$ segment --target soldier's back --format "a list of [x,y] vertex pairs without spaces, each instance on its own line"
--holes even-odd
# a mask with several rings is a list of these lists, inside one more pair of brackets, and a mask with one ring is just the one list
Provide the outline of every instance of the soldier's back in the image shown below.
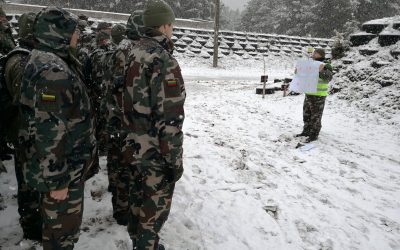
[[135,143],[134,147],[136,151],[135,156],[140,163],[147,166],[157,166],[164,163],[163,154],[163,146],[160,137],[175,135],[178,143],[182,134],[180,128],[184,118],[183,107],[186,95],[183,81],[179,65],[171,53],[172,48],[165,37],[159,36],[157,37],[146,37],[141,39],[139,43],[135,45],[129,56],[129,66],[126,75],[126,88],[124,96],[124,116],[126,124],[130,131],[130,135]]
[[[35,150],[30,151],[32,159],[49,158],[43,161],[43,166],[34,165],[34,160],[28,161],[35,166],[24,168],[32,173],[27,175],[27,181],[32,183],[40,189],[49,186],[48,180],[49,176],[57,175],[59,171],[64,172],[65,163],[74,165],[74,169],[68,169],[68,175],[63,177],[75,182],[80,180],[91,165],[95,151],[94,124],[92,109],[86,88],[75,69],[69,66],[68,63],[53,53],[33,49],[25,70],[21,86],[21,93],[20,102],[22,106],[22,118],[29,121],[29,127],[21,127],[19,134],[27,141],[32,140]],[[50,162],[53,158],[53,167],[47,166],[45,162]],[[55,178],[55,182],[63,183]]]

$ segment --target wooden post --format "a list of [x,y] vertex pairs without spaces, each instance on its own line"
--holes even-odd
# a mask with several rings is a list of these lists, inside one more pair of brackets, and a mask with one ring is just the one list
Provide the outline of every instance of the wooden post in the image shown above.
[[263,89],[263,97],[261,98],[265,99],[266,85],[266,80],[267,82],[266,75],[266,65],[265,56],[263,55],[264,70],[264,74]]
[[214,23],[215,21],[214,28],[214,49],[213,62],[213,66],[214,68],[218,67],[218,58],[219,52],[218,54],[219,46],[219,35],[220,17],[220,0],[215,0],[215,18]]

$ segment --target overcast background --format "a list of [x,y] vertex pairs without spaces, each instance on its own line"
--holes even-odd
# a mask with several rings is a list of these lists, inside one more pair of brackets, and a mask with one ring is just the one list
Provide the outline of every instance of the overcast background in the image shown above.
[[222,2],[226,4],[228,6],[233,9],[238,9],[243,10],[245,6],[249,0],[222,0]]

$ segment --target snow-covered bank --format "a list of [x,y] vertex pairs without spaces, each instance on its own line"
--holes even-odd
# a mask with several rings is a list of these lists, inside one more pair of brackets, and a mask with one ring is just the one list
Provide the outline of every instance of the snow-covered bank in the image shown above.
[[370,113],[377,113],[383,118],[395,124],[400,125],[400,119],[399,115],[400,109],[400,60],[397,58],[400,53],[400,42],[391,46],[381,47],[378,42],[378,37],[367,44],[357,47],[352,47],[351,49],[343,59],[334,62],[334,66],[340,71],[334,76],[333,83],[334,90],[339,98],[346,100],[357,107]]

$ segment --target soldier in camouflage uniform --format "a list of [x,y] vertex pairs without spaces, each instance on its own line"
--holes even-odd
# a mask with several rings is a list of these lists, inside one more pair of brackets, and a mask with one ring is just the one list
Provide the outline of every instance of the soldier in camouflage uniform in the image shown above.
[[111,35],[113,44],[116,46],[118,46],[121,41],[126,38],[125,33],[126,35],[126,27],[124,25],[120,24],[115,24],[117,25],[114,25],[111,31]]
[[101,101],[104,97],[105,90],[103,84],[102,85],[104,74],[105,66],[107,55],[113,53],[115,47],[111,41],[111,36],[105,32],[101,31],[96,35],[96,40],[97,48],[91,53],[90,58],[90,70],[91,80],[90,95],[93,101],[95,112],[96,110],[96,137],[98,142],[100,155],[106,155],[107,148],[107,136],[105,133],[105,122],[104,118],[101,113],[100,109]]
[[87,20],[82,20],[87,17],[81,14],[80,19],[78,25],[80,31],[80,35],[79,40],[77,51],[77,57],[79,61],[82,65],[81,71],[85,76],[85,83],[89,89],[92,89],[92,82],[90,65],[91,43],[93,35],[89,30],[88,32],[88,24]]
[[78,49],[78,59],[83,63],[86,61],[81,59],[79,56],[81,52],[88,58],[91,52],[91,42],[95,37],[95,35],[90,31],[89,26],[88,17],[84,15],[80,15],[79,17],[79,21],[78,26],[81,32],[80,35]]
[[16,46],[15,42],[12,36],[12,31],[8,21],[6,17],[6,13],[3,10],[1,6],[0,7],[0,54],[4,55],[8,54],[11,50],[15,48]]
[[[303,117],[304,125],[303,132],[296,137],[308,137],[306,140],[307,143],[317,140],[322,127],[321,123],[326,100],[329,93],[329,83],[332,79],[332,67],[329,63],[325,63],[321,68],[320,73],[319,80],[316,93],[306,93],[303,109]],[[316,49],[312,56],[314,60],[324,62],[325,60],[325,49]]]
[[[7,55],[10,51],[14,49],[16,45],[12,36],[12,32],[11,27],[6,17],[6,13],[5,13],[0,5],[0,58]],[[0,121],[0,160],[11,160],[10,154],[13,154],[13,150],[10,149],[7,144],[5,129],[4,125]],[[0,93],[0,102],[2,103],[6,101],[4,96]],[[2,111],[0,114],[3,118],[5,116]]]
[[133,161],[132,157],[133,153],[130,147],[126,147],[127,130],[122,127],[123,116],[122,111],[122,95],[125,89],[125,75],[127,67],[128,54],[136,43],[141,39],[141,29],[143,29],[143,11],[135,11],[128,20],[126,33],[128,37],[120,42],[115,52],[108,55],[106,69],[103,79],[103,85],[106,89],[105,96],[102,103],[102,112],[106,121],[106,133],[109,135],[108,142],[107,167],[109,180],[109,188],[112,193],[113,215],[119,225],[127,225],[128,221],[129,207],[129,201],[130,163]]
[[37,46],[32,52],[24,73],[21,86],[21,95],[20,99],[22,119],[27,122],[21,123],[19,134],[20,142],[24,150],[23,171],[26,183],[42,193],[43,232],[42,237],[44,249],[72,249],[79,238],[79,229],[82,221],[84,190],[84,184],[90,170],[96,150],[96,145],[94,133],[94,122],[92,108],[86,87],[78,70],[79,66],[75,53],[79,32],[77,28],[78,21],[76,16],[64,10],[54,7],[49,7],[42,10],[38,15],[34,25],[35,37],[38,42]]
[[111,34],[112,24],[104,22],[99,22],[96,31],[94,38],[92,39],[91,46],[91,51],[93,51],[98,48],[98,42],[97,35],[101,33],[103,33],[109,36],[107,36],[110,41],[111,39]]
[[173,45],[171,38],[173,34],[173,24],[175,20],[175,16],[170,6],[162,0],[149,0],[143,15],[143,21],[146,28],[144,37],[134,47],[129,56],[129,65],[126,76],[126,88],[123,99],[124,125],[129,131],[127,142],[134,152],[135,158],[131,165],[133,179],[130,188],[130,202],[131,206],[128,230],[135,249],[165,249],[159,242],[159,233],[168,216],[170,211],[175,184],[181,177],[183,173],[182,153],[183,137],[182,129],[184,118],[184,105],[186,94],[179,64],[172,55]]
[[42,223],[40,207],[40,193],[28,185],[24,179],[22,168],[23,164],[22,149],[18,142],[18,128],[20,121],[19,109],[20,89],[23,73],[28,60],[29,55],[34,46],[33,26],[36,15],[35,13],[24,13],[19,19],[19,47],[15,48],[7,57],[5,63],[5,81],[7,86],[7,90],[10,95],[11,105],[7,113],[11,115],[7,117],[2,117],[7,121],[8,133],[10,141],[14,146],[15,150],[15,170],[18,187],[18,211],[20,215],[20,223],[24,233],[24,238],[41,241],[42,235]]

